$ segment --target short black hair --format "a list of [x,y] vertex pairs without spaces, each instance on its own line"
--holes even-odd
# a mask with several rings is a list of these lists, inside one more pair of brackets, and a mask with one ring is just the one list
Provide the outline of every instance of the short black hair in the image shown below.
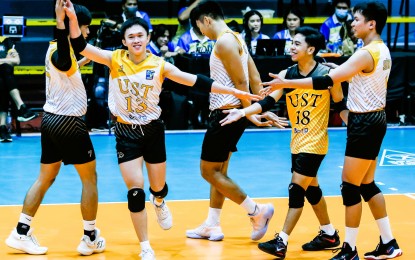
[[[77,18],[79,27],[83,25],[90,25],[92,20],[92,16],[89,10],[85,6],[77,4],[73,4],[74,8]],[[64,20],[65,29],[67,32],[68,35],[69,33],[69,18],[66,16]]]
[[169,37],[169,42],[172,36],[168,27],[164,24],[160,24],[156,26],[155,27],[151,37],[153,42],[156,42],[158,38],[164,36],[166,31],[168,31],[170,36]]
[[200,30],[197,25],[196,20],[198,20],[198,17],[195,17],[195,13],[193,8],[190,13],[189,20],[190,18],[190,23],[193,29],[194,30],[198,32],[200,34],[202,34]]
[[[125,5],[127,1],[128,0],[122,0],[121,3],[123,5]],[[136,1],[138,5],[138,0],[136,0]]]
[[220,5],[216,1],[212,1],[208,0],[209,1],[203,1],[200,3],[193,9],[196,20],[200,20],[201,16],[206,16],[210,17],[215,20],[220,20],[218,19],[224,20],[224,14],[222,9]]
[[338,3],[346,3],[350,9],[351,5],[351,1],[349,0],[334,0],[333,3],[333,7],[336,7]]
[[133,17],[128,19],[122,24],[120,31],[122,38],[124,38],[126,30],[136,25],[142,26],[145,30],[148,36],[149,32],[149,26],[147,22],[143,19],[139,17]]
[[295,34],[300,34],[304,36],[305,38],[305,42],[310,46],[315,48],[315,50],[313,54],[315,57],[320,50],[325,48],[325,38],[320,31],[314,28],[307,26],[302,26],[304,27],[299,27],[295,30]]
[[376,22],[376,30],[378,34],[381,34],[384,27],[386,23],[388,14],[386,7],[382,3],[378,2],[363,2],[358,4],[353,8],[353,12],[356,13],[356,12],[362,14],[365,18],[366,21],[375,20]]

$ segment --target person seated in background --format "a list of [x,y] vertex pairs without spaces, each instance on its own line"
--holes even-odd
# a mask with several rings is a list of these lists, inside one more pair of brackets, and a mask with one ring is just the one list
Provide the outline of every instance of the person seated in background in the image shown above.
[[179,53],[181,52],[180,49],[184,51],[183,52],[191,54],[210,54],[214,46],[215,41],[211,40],[206,36],[202,34],[196,23],[196,19],[192,16],[193,12],[191,12],[190,17],[190,22],[192,27],[185,33],[181,36],[179,40],[177,45]]
[[[333,3],[334,10],[334,14],[327,19],[320,27],[320,31],[324,36],[326,40],[326,44],[327,50],[333,53],[338,53],[342,54],[341,45],[342,47],[345,34],[344,32],[347,32],[347,27],[346,29],[347,24],[352,22],[353,18],[350,12],[350,8],[351,4],[350,0],[334,0]],[[343,34],[339,33],[343,27]]]
[[172,41],[176,46],[181,36],[189,30],[190,30],[191,26],[190,19],[190,14],[191,12],[194,8],[201,0],[190,0],[189,2],[190,6],[182,6],[179,11],[178,14],[178,20],[179,24],[175,34],[173,38],[172,37]]
[[146,12],[138,10],[138,0],[123,0],[121,1],[122,7],[122,14],[118,16],[113,16],[106,20],[107,22],[111,22],[111,21],[115,22],[114,28],[115,27],[119,29],[120,29],[123,22],[124,22],[130,18],[135,17],[139,17],[143,19],[148,23],[149,27],[149,31],[152,32],[153,28],[151,24],[149,16]]
[[293,8],[286,12],[283,18],[283,25],[285,29],[277,32],[274,34],[273,39],[285,39],[286,41],[284,52],[285,55],[289,55],[293,39],[295,34],[295,30],[300,27],[304,25],[304,18],[303,14],[300,10],[296,8]]
[[263,17],[261,13],[259,11],[255,10],[250,10],[244,14],[243,21],[243,32],[241,33],[242,37],[245,41],[249,51],[251,55],[255,55],[256,51],[257,41],[261,39],[269,39],[271,38],[267,35],[262,33],[261,30],[263,23]]
[[148,50],[153,54],[157,56],[162,57],[166,60],[174,63],[173,57],[177,55],[178,54],[175,50],[175,46],[174,45],[171,41],[170,34],[170,32],[167,26],[163,24],[159,24],[155,29],[152,35],[151,36],[151,41],[147,47]]
[[6,124],[7,114],[9,107],[9,95],[18,109],[18,115],[17,120],[23,122],[31,120],[37,117],[37,114],[27,109],[20,95],[14,75],[14,66],[20,64],[20,58],[18,53],[14,47],[15,45],[12,39],[5,37],[0,37],[0,142],[12,142],[12,139],[8,131]]

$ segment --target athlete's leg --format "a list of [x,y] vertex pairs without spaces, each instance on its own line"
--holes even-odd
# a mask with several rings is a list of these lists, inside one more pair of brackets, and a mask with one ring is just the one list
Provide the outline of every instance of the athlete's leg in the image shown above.
[[[225,196],[217,190],[215,186],[211,185],[210,186],[210,207],[216,209],[222,209],[225,198]],[[232,154],[233,153],[230,153],[228,159],[224,162],[222,164],[220,170],[220,172],[223,176],[227,177],[227,172],[230,158]]]
[[[367,201],[372,213],[373,217],[377,219],[383,218],[387,216],[386,205],[385,200],[383,195],[380,191],[376,194],[373,194],[373,197],[372,197]],[[373,160],[367,172],[362,181],[362,185],[361,189],[364,185],[368,185],[373,182],[374,182],[374,177],[376,168],[377,160]]]
[[53,183],[57,175],[58,175],[61,164],[61,162],[55,162],[57,163],[45,164],[41,163],[40,168],[40,173],[37,179],[28,191],[25,198],[23,206],[22,213],[34,217],[47,191]]
[[74,165],[80,177],[82,184],[81,210],[82,216],[84,221],[91,221],[96,219],[98,204],[97,178],[96,171],[96,159],[87,163],[81,164],[76,164]]
[[[163,163],[146,163],[146,167],[148,172],[148,176],[151,190],[157,192],[161,191],[164,187],[166,183],[166,162],[161,162]],[[161,203],[163,201],[163,197],[157,197],[156,195],[155,200],[156,200]]]
[[[144,181],[142,169],[143,165],[143,157],[139,157],[139,158],[129,161],[121,163],[119,165],[123,179],[129,191],[133,189],[139,189],[143,190],[144,186]],[[133,224],[135,231],[140,242],[148,240],[147,221],[147,217],[146,208],[142,209],[139,206],[139,210],[130,210],[130,214]]]
[[[331,223],[330,220],[328,213],[327,206],[324,196],[321,196],[321,199],[316,203],[318,204],[312,204],[310,203],[315,214],[318,219],[320,226],[322,226],[327,225]],[[319,187],[319,185],[317,177],[314,177],[309,186],[310,187]]]

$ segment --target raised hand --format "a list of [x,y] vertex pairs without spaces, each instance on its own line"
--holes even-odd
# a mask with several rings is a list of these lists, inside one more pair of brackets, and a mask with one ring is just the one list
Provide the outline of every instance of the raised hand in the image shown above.
[[268,111],[261,115],[262,118],[265,118],[270,121],[272,125],[278,128],[284,128],[289,125],[289,121],[284,117],[279,117],[273,113]]
[[65,0],[65,2],[64,9],[66,14],[70,20],[71,20],[75,18],[77,18],[76,15],[76,13],[74,9],[73,3],[69,0]]
[[261,99],[263,98],[261,96],[252,94],[248,92],[243,91],[236,89],[234,89],[234,91],[233,95],[239,99],[250,101],[257,101]]
[[273,80],[268,82],[262,82],[261,85],[266,87],[260,91],[260,94],[263,95],[268,95],[274,91],[275,90],[280,89],[286,87],[284,80],[278,76],[278,74],[269,73],[269,76],[273,78]]
[[59,22],[63,22],[65,18],[65,9],[66,1],[62,0],[57,0],[55,6],[56,21]]

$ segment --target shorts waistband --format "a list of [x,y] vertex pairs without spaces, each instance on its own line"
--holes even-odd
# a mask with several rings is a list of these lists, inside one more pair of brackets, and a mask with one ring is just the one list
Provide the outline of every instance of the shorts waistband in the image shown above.
[[370,111],[360,112],[353,111],[349,111],[349,113],[360,114],[365,114],[372,113],[381,112],[385,110],[384,108],[380,108],[380,109]]

